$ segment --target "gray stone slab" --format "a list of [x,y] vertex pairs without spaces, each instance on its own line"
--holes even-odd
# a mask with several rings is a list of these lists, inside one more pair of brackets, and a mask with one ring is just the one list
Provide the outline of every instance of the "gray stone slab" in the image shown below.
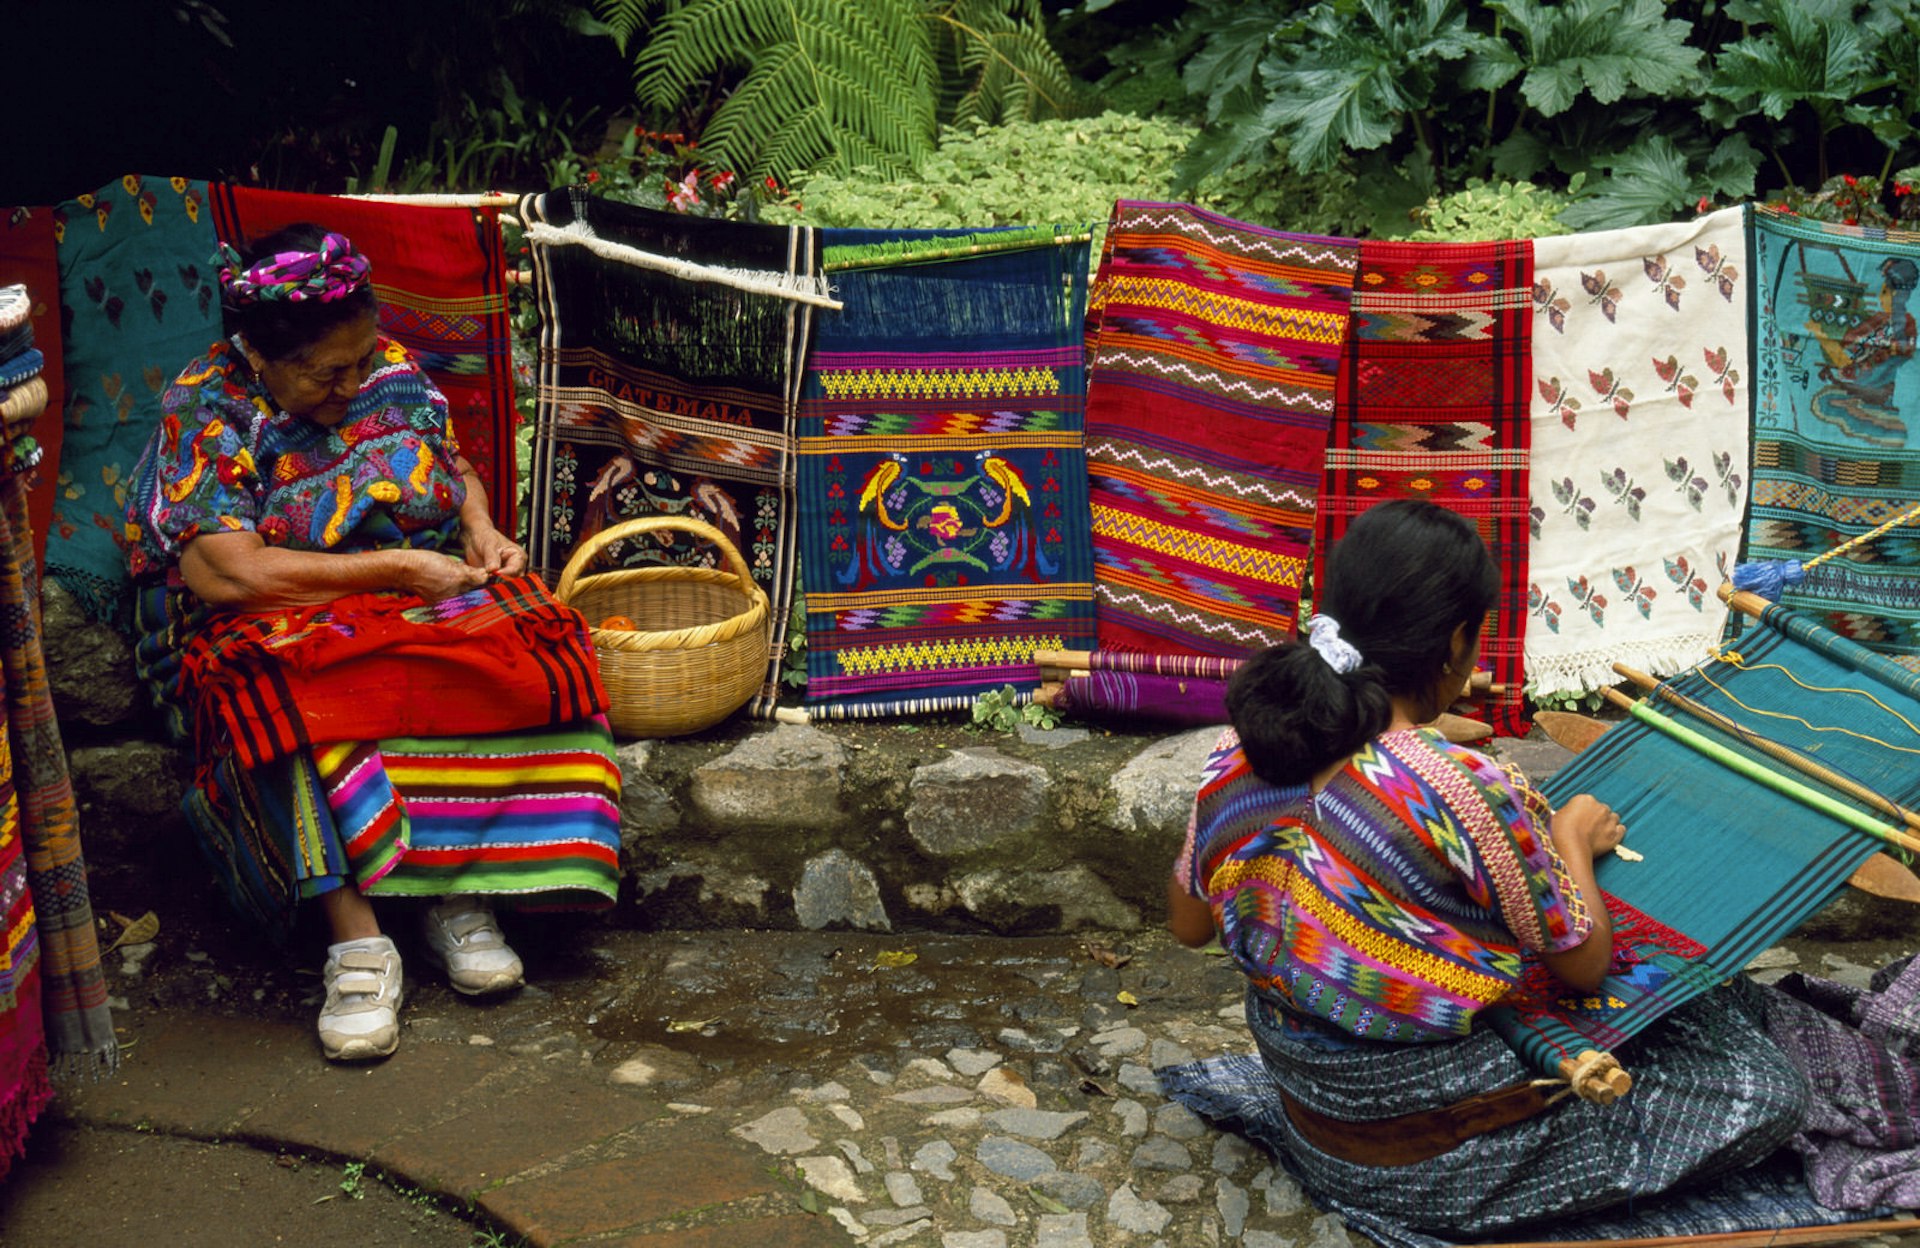
[[989,1135],[981,1140],[975,1151],[976,1158],[992,1172],[1027,1183],[1058,1168],[1057,1164],[1048,1154],[1029,1144],[1009,1137]]
[[1007,1108],[986,1114],[987,1123],[997,1129],[1022,1138],[1052,1142],[1073,1128],[1087,1121],[1090,1116],[1084,1111],[1049,1111],[1021,1108]]
[[915,769],[910,783],[906,815],[908,833],[924,854],[939,860],[967,857],[1007,840],[1032,836],[1044,812],[1049,776],[1043,767],[1004,756],[992,749],[956,751],[938,762]]

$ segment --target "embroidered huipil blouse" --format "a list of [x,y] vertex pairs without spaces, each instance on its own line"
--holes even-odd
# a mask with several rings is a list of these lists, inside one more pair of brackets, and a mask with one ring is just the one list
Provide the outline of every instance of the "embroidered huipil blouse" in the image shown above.
[[1209,902],[1222,944],[1261,996],[1290,1012],[1369,1039],[1403,1042],[1443,1041],[1467,1034],[1478,1011],[1502,998],[1520,981],[1523,950],[1560,952],[1580,945],[1592,928],[1587,906],[1548,837],[1548,804],[1519,774],[1428,729],[1388,732],[1366,746],[1317,794],[1304,785],[1279,789],[1254,775],[1230,730],[1208,760],[1176,878],[1191,895]]
[[382,337],[376,347],[377,362],[340,423],[331,428],[279,411],[236,349],[222,342],[179,374],[162,399],[162,420],[134,474],[126,532],[131,570],[136,577],[173,568],[185,544],[205,533],[255,531],[267,544],[305,550],[359,550],[407,545],[439,545],[466,495],[456,464],[457,447],[445,400],[401,345]]

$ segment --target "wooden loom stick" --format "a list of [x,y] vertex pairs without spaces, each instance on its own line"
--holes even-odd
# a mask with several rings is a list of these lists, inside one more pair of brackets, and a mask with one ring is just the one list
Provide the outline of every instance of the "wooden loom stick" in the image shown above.
[[[1920,831],[1920,816],[1861,784],[1824,766],[1793,749],[1756,733],[1721,713],[1703,705],[1665,686],[1657,678],[1616,662],[1612,669],[1640,688],[1651,691],[1655,696],[1774,758],[1882,813],[1899,820],[1909,828]],[[1920,850],[1920,842],[1906,847]]]
[[1607,1248],[1801,1248],[1817,1245],[1852,1243],[1885,1233],[1920,1230],[1920,1221],[1908,1217],[1806,1227],[1769,1228],[1761,1230],[1599,1240],[1514,1241],[1482,1244],[1479,1248],[1592,1248],[1603,1245]]
[[1609,700],[1648,725],[1686,745],[1723,766],[1869,835],[1909,849],[1920,850],[1920,841],[1899,830],[1879,822],[1831,797],[1749,759],[1689,728],[1654,712],[1645,704],[1609,688],[1605,692]]

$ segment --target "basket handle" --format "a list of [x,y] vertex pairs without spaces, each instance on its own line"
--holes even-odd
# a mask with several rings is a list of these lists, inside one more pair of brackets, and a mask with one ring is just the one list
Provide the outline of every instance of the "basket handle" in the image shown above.
[[628,538],[665,530],[678,530],[716,546],[724,556],[731,570],[749,590],[760,593],[741,554],[723,533],[702,521],[672,516],[653,516],[628,520],[608,527],[584,541],[567,562],[554,589],[554,595],[562,602],[568,601],[579,574],[610,544]]

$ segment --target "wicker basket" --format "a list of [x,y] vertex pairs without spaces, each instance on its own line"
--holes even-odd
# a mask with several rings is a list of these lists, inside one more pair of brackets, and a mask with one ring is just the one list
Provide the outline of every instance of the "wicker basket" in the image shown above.
[[[741,707],[765,683],[769,660],[769,600],[753,580],[741,555],[722,533],[702,522],[674,517],[649,517],[613,525],[584,542],[565,565],[554,594],[587,618],[610,703],[609,720],[616,734],[627,737],[664,737],[694,732],[717,723]],[[611,543],[665,531],[685,533],[718,547],[730,570],[663,566],[636,567],[582,577],[578,573]],[[602,629],[597,622],[614,615],[627,616],[637,631]]]

